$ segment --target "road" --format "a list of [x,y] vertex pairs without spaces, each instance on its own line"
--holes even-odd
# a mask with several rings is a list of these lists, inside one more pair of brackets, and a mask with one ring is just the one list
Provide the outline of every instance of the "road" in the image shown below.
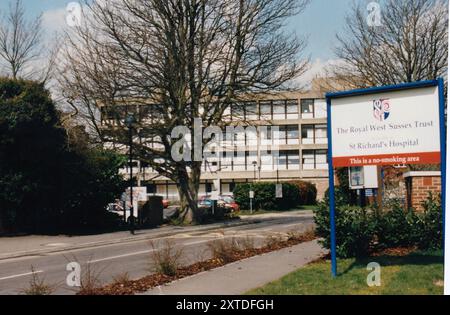
[[20,294],[22,290],[29,287],[32,270],[47,283],[56,286],[55,294],[76,294],[76,289],[67,286],[66,279],[70,272],[66,270],[67,263],[78,262],[82,269],[82,274],[89,270],[98,277],[100,283],[105,284],[112,282],[114,277],[127,273],[131,279],[138,279],[151,273],[151,253],[163,247],[169,238],[175,247],[183,249],[183,263],[187,265],[209,258],[208,243],[218,238],[253,238],[256,244],[261,244],[271,235],[292,232],[301,232],[313,227],[313,220],[312,215],[301,215],[293,214],[265,221],[265,216],[261,216],[260,222],[245,225],[207,231],[180,233],[152,240],[154,249],[151,245],[149,240],[139,240],[67,251],[55,253],[51,253],[0,260],[0,295]]

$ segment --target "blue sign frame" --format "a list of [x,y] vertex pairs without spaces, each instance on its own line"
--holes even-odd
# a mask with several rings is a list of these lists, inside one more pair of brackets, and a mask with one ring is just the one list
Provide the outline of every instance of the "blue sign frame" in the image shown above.
[[326,94],[327,105],[328,139],[328,153],[329,175],[329,195],[330,217],[330,231],[331,261],[331,270],[333,278],[338,276],[337,267],[336,242],[335,200],[334,171],[332,149],[332,132],[331,109],[331,103],[332,99],[355,96],[413,89],[428,87],[438,87],[439,91],[440,136],[441,160],[442,206],[443,216],[443,241],[445,246],[445,241],[446,197],[446,163],[447,159],[446,144],[446,140],[447,136],[446,132],[445,107],[444,80],[440,78],[436,80],[423,81],[394,85],[347,91]]

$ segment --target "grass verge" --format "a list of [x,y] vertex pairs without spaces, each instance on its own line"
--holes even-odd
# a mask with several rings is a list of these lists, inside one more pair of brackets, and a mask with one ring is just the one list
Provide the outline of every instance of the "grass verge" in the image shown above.
[[[338,260],[339,275],[336,279],[332,279],[330,273],[330,261],[322,260],[311,264],[276,281],[246,293],[253,295],[378,295],[443,295],[443,252],[415,252],[404,255],[397,255],[390,253],[383,254],[378,256],[360,260],[352,259],[344,259]],[[367,278],[371,271],[367,271],[367,265],[372,262],[381,264],[381,287],[368,287]]]

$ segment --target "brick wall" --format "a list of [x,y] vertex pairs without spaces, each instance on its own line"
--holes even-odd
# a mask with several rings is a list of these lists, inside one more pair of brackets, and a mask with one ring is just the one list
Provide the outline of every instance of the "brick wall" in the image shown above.
[[428,198],[430,192],[435,196],[441,193],[441,179],[440,172],[413,172],[405,174],[405,178],[407,190],[407,205],[419,211],[423,211],[422,203]]

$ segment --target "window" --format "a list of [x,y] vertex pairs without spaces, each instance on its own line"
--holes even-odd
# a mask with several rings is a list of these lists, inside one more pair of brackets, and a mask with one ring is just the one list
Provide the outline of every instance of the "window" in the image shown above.
[[299,112],[298,101],[296,100],[289,100],[288,102],[287,100],[286,111],[286,118],[289,119],[298,119],[299,117]]
[[298,151],[289,151],[287,155],[287,168],[290,170],[299,170],[300,166],[300,162],[299,153]]
[[264,126],[260,128],[260,131],[261,145],[267,146],[272,144],[273,135],[272,132],[272,127],[268,126]]
[[302,128],[302,143],[305,144],[326,144],[328,143],[327,136],[327,125],[303,125]]
[[273,169],[273,157],[271,152],[269,151],[265,152],[262,152],[261,155],[261,170],[264,171],[272,171]]
[[241,121],[245,120],[245,112],[244,105],[241,103],[237,103],[232,105],[232,110],[231,108],[232,114],[232,120],[235,121]]
[[235,152],[234,153],[233,166],[233,170],[236,171],[245,171],[246,169],[246,155],[244,151],[237,151]]
[[317,150],[316,153],[316,169],[323,170],[329,169],[328,168],[328,163],[327,150]]
[[314,125],[303,125],[302,128],[302,144],[313,144],[315,143],[314,132]]
[[220,163],[220,170],[226,172],[231,172],[232,170],[233,153],[228,151],[229,152],[223,152],[223,154]]
[[300,166],[300,164],[299,151],[295,150],[293,151],[280,151],[276,157],[274,153],[273,158],[277,164],[278,166],[278,170],[299,170]]
[[328,161],[327,150],[304,150],[303,153],[303,169],[306,170],[324,170],[328,169]]
[[318,144],[327,144],[328,142],[327,136],[328,138],[327,131],[327,125],[323,124],[325,125],[316,125],[315,128],[315,143]]
[[298,125],[289,125],[291,126],[287,126],[286,131],[287,140],[287,144],[292,145],[299,144],[299,130]]
[[327,105],[325,100],[316,100],[315,103],[315,118],[326,118],[327,116]]
[[258,119],[258,114],[257,103],[255,102],[249,102],[247,103],[246,104],[246,120],[251,121],[259,120]]
[[304,171],[305,170],[311,170],[315,169],[315,154],[314,150],[306,150],[304,151],[303,152],[303,162],[302,162]]
[[270,101],[260,102],[260,119],[263,120],[271,120],[272,118],[272,105]]
[[212,192],[213,188],[212,190],[212,184],[210,183],[206,183],[205,186],[205,191],[207,194]]
[[254,171],[254,164],[256,161],[256,165],[258,159],[257,152],[255,151],[247,151],[246,154],[246,159],[247,171]]
[[281,145],[286,144],[286,139],[287,131],[286,126],[279,126],[279,130],[277,131],[275,131],[275,139],[278,139],[278,141],[277,143]]
[[249,146],[257,146],[258,144],[258,137],[256,128],[248,127],[246,131],[246,145]]
[[287,155],[286,151],[281,151],[280,150],[279,155],[277,158],[278,163],[277,164],[278,170],[286,170],[287,168]]
[[314,100],[310,99],[306,99],[301,101],[301,107],[302,119],[310,119],[314,118]]
[[273,104],[273,119],[276,120],[285,120],[286,118],[286,105],[285,101],[274,101]]
[[246,134],[244,129],[242,128],[235,128],[233,143],[236,146],[245,146]]

